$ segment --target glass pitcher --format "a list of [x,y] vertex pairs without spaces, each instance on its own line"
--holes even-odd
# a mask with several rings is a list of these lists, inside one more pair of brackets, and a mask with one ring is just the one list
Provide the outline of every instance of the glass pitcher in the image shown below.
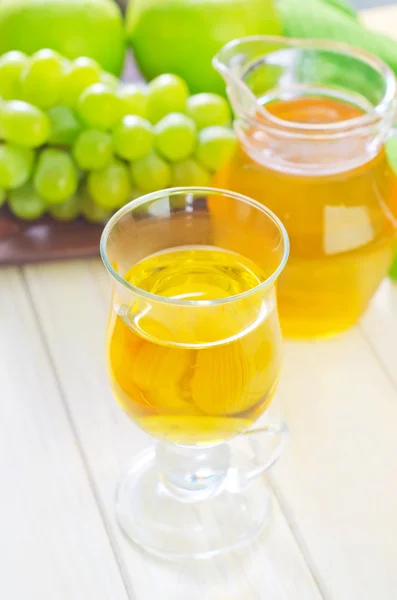
[[[127,414],[141,428],[158,441],[157,446],[136,457],[120,487],[117,498],[117,514],[120,525],[131,539],[153,553],[170,558],[205,557],[236,546],[250,539],[266,520],[269,510],[269,494],[264,477],[257,477],[270,467],[281,452],[286,431],[273,398],[281,368],[282,341],[276,304],[275,282],[284,267],[289,251],[288,237],[282,223],[263,206],[241,195],[209,188],[179,188],[156,192],[133,201],[113,216],[104,230],[101,242],[101,255],[112,280],[113,290],[107,340],[108,373],[114,395]],[[222,202],[227,215],[221,222],[222,244],[216,242],[220,222],[213,223],[210,206]],[[262,414],[264,421],[258,431],[249,429]]]
[[[387,160],[385,141],[391,130],[396,108],[396,79],[390,68],[377,58],[344,44],[259,36],[240,39],[226,45],[214,59],[214,65],[226,81],[228,95],[236,116],[235,127],[240,143],[238,151],[217,176],[214,185],[246,194],[267,206],[278,215],[288,229],[291,245],[291,258],[278,283],[278,300],[283,333],[292,338],[326,337],[347,329],[360,318],[391,263],[396,242],[397,212],[397,179]],[[222,218],[222,206],[214,206],[214,214]]]

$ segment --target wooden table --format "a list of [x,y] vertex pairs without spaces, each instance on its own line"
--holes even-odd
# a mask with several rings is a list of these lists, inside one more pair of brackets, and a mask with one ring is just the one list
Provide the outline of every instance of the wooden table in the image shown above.
[[[361,324],[345,335],[323,343],[287,344],[283,375],[279,392],[292,433],[288,450],[272,473],[275,521],[270,534],[261,536],[249,549],[205,562],[161,563],[135,548],[123,537],[114,520],[114,489],[131,457],[149,442],[126,418],[110,395],[103,363],[103,338],[108,305],[108,281],[100,262],[95,260],[4,269],[0,271],[0,599],[14,600],[397,600],[397,287],[386,280]],[[397,32],[397,6],[367,12],[363,18],[372,26]]]

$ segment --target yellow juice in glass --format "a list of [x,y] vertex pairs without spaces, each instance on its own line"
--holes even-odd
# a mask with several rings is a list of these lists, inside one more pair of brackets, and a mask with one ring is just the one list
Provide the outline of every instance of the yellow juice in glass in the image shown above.
[[[210,444],[224,440],[248,428],[269,405],[275,389],[281,362],[281,336],[275,304],[259,302],[249,295],[238,302],[220,304],[214,309],[201,304],[200,308],[180,306],[172,313],[169,304],[147,312],[127,306],[123,317],[112,312],[108,329],[108,360],[112,386],[116,397],[123,409],[143,429],[155,437],[182,444]],[[270,275],[252,261],[236,253],[212,247],[198,246],[171,249],[152,255],[137,263],[124,275],[124,279],[139,288],[163,298],[176,300],[211,301],[224,299],[252,290]],[[183,344],[179,338],[179,333],[183,334]],[[132,316],[139,311],[139,319]]]

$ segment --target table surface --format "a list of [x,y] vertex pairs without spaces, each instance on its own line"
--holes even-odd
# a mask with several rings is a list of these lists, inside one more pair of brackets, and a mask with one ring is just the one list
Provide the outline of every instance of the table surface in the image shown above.
[[[108,306],[108,279],[98,260],[0,269],[0,474],[0,596],[6,600],[203,600],[397,600],[397,286],[385,281],[362,322],[349,333],[324,343],[286,343],[284,370],[278,393],[292,433],[289,448],[270,476],[275,506],[272,531],[259,537],[249,548],[208,561],[166,563],[153,559],[130,544],[119,531],[114,518],[114,490],[131,457],[149,442],[123,414],[109,392],[103,361],[103,339]],[[396,6],[369,11],[362,16],[369,25],[396,34],[397,10]]]

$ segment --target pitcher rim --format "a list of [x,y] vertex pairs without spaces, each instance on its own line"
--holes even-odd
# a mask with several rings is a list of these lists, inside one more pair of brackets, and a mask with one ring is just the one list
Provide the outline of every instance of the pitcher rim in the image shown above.
[[[381,74],[385,83],[386,88],[380,101],[369,111],[357,117],[333,123],[305,123],[284,120],[274,115],[264,107],[262,107],[270,124],[260,123],[261,128],[270,129],[273,125],[279,132],[282,128],[284,134],[289,135],[318,133],[329,134],[345,134],[360,127],[367,127],[384,119],[388,112],[394,109],[397,101],[397,79],[396,75],[386,62],[371,53],[344,42],[335,42],[327,40],[315,39],[290,38],[279,36],[253,35],[235,39],[224,45],[212,59],[213,66],[221,75],[226,73],[239,84],[241,78],[236,78],[231,70],[220,58],[225,51],[246,42],[255,42],[262,41],[272,43],[283,43],[287,47],[299,47],[319,50],[324,49],[336,54],[351,55]],[[258,121],[251,117],[247,119],[258,125]],[[253,94],[253,99],[257,100]]]

